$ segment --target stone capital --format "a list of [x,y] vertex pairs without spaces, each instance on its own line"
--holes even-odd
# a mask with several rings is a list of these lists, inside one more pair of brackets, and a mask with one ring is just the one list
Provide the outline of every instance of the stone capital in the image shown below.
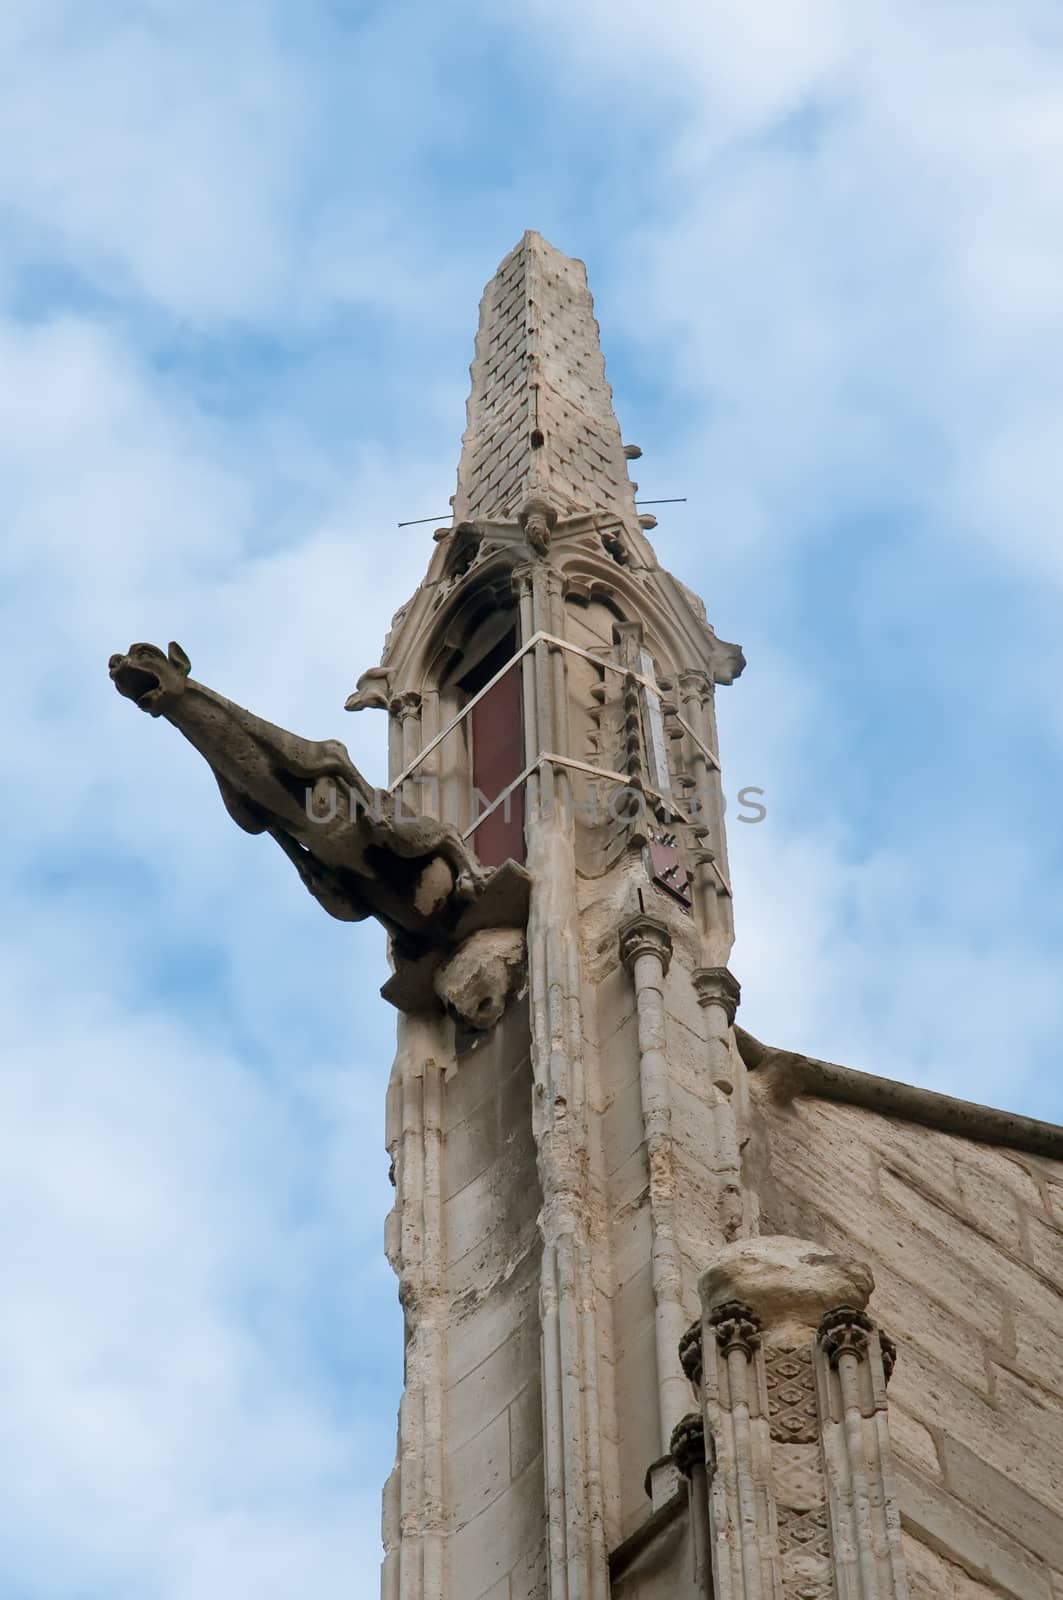
[[676,674],[676,682],[681,692],[683,699],[688,699],[693,697],[706,698],[712,695],[714,689],[714,685],[709,674],[700,669],[685,669]]
[[738,1300],[728,1300],[714,1307],[706,1318],[724,1358],[733,1351],[740,1351],[749,1361],[760,1344],[761,1318],[749,1304]]
[[699,1414],[690,1413],[677,1424],[672,1433],[670,1443],[670,1454],[681,1476],[690,1479],[697,1467],[706,1467],[706,1445],[703,1419]]
[[393,697],[389,705],[389,710],[391,715],[402,720],[419,715],[422,707],[422,695],[416,691],[406,691]]
[[619,937],[621,959],[631,974],[640,955],[653,954],[659,958],[664,976],[668,972],[673,948],[671,934],[663,922],[647,914],[638,914],[621,927]]
[[529,562],[525,562],[512,568],[510,574],[510,579],[513,593],[519,598],[532,594],[535,572],[535,567]]
[[725,1011],[729,1025],[733,1025],[740,1000],[741,990],[739,982],[726,967],[704,967],[693,970],[692,977],[699,1003],[703,1007],[713,1004],[720,1005]]
[[[817,1337],[820,1346],[832,1366],[836,1366],[842,1355],[848,1351],[862,1361],[866,1358],[876,1326],[866,1313],[850,1305],[841,1305],[823,1316],[817,1330]],[[896,1350],[891,1341],[885,1340],[883,1347],[883,1365],[886,1366],[886,1344],[890,1349],[890,1372],[896,1358]]]
[[863,1314],[873,1287],[873,1275],[863,1262],[827,1251],[821,1244],[780,1235],[741,1240],[725,1247],[699,1279],[699,1291],[706,1320],[734,1301],[751,1308],[766,1330],[781,1326],[799,1324],[811,1330],[818,1329],[826,1314],[846,1306],[857,1316]]

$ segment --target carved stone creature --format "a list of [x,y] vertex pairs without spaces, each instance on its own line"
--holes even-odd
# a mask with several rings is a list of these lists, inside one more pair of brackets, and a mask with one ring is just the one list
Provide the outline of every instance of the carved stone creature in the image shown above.
[[479,1030],[489,1029],[499,1020],[508,1002],[521,986],[526,976],[526,954],[524,936],[518,929],[491,928],[472,935],[461,946],[434,974],[434,988],[449,1012],[470,1027]]
[[[165,652],[152,644],[138,643],[109,659],[110,676],[119,692],[153,717],[161,716],[178,728],[211,766],[229,814],[247,833],[268,833],[294,864],[306,888],[333,917],[352,922],[374,915],[390,932],[399,970],[384,991],[403,1009],[418,1007],[430,996],[430,969],[475,927],[523,925],[527,901],[527,875],[510,863],[493,873],[478,865],[453,827],[430,817],[399,817],[391,796],[373,789],[354,765],[341,741],[309,741],[259,718],[189,677],[190,659],[176,642]],[[403,964],[415,966],[418,976],[412,986],[403,976]]]

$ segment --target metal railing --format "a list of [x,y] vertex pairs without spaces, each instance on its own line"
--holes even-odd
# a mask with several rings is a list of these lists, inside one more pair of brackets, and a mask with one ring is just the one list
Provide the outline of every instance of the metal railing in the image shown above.
[[[394,795],[424,761],[457,728],[484,696],[533,649],[540,644],[563,650],[589,661],[598,669],[617,674],[660,696],[660,688],[654,679],[603,657],[541,629],[531,636],[439,732],[435,734],[391,782],[387,792]],[[567,768],[595,778],[614,782],[627,789],[644,794],[666,806],[673,817],[689,825],[694,821],[675,798],[640,781],[636,785],[630,776],[609,768],[601,767],[553,752],[541,752],[499,793],[462,834],[463,840],[469,840],[479,827],[545,763]],[[721,772],[719,759],[676,710],[671,715],[715,771]],[[718,863],[714,859],[711,865],[725,893],[731,896],[731,888]]]

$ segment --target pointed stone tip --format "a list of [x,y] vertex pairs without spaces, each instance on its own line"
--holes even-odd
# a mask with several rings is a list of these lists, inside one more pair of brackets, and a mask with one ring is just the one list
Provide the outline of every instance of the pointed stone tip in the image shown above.
[[527,253],[532,252],[541,257],[555,257],[567,262],[573,262],[582,268],[586,275],[586,268],[581,258],[571,257],[555,245],[536,229],[529,228],[524,231],[520,238],[507,253],[496,271],[495,276],[501,273],[515,254],[522,249]]

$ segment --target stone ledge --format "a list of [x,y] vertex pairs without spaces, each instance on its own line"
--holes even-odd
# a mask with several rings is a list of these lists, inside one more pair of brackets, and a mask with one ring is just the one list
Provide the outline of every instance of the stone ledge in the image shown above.
[[673,1496],[650,1514],[632,1533],[610,1552],[608,1560],[610,1581],[615,1582],[661,1534],[687,1510],[688,1498],[685,1481]]
[[1013,1148],[1063,1161],[1063,1127],[1030,1117],[985,1106],[795,1053],[763,1045],[738,1025],[733,1032],[744,1063],[776,1102],[785,1103],[801,1093],[853,1105],[971,1140]]

